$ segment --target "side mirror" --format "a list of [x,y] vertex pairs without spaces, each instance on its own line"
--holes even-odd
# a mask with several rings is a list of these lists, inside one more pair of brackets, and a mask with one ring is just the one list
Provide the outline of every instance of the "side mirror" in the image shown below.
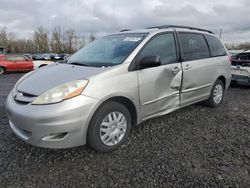
[[161,61],[159,56],[147,56],[143,58],[140,62],[140,66],[141,68],[145,68],[156,67],[161,65]]

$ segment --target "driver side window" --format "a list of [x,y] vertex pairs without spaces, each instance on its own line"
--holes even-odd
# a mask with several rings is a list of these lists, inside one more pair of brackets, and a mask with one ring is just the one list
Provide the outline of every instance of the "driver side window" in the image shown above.
[[14,61],[25,61],[25,58],[22,56],[14,56],[13,60],[14,58]]
[[12,56],[6,56],[6,60],[10,61],[14,61],[14,57]]
[[169,64],[177,62],[176,47],[175,43],[174,34],[172,33],[168,33],[166,34],[162,34],[157,36],[147,43],[144,49],[143,48],[140,54],[141,59],[142,59],[147,56],[159,56],[161,61],[161,64],[166,65],[164,64]]

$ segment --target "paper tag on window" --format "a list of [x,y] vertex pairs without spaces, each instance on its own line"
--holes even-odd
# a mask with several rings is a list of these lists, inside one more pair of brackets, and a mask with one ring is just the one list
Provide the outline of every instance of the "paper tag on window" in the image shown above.
[[126,37],[123,41],[137,42],[142,39],[138,37]]

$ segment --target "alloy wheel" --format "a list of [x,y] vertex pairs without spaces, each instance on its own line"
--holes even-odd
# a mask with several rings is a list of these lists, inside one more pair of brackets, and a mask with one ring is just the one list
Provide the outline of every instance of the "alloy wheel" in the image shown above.
[[217,84],[214,89],[213,96],[214,102],[217,104],[219,104],[221,101],[223,97],[223,89],[222,85],[218,84]]
[[100,127],[100,136],[102,143],[108,146],[113,146],[119,143],[125,135],[127,128],[127,121],[125,115],[120,112],[110,112],[102,121]]

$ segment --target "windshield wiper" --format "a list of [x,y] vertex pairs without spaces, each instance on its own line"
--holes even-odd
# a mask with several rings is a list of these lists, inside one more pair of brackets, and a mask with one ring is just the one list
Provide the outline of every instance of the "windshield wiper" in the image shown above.
[[67,63],[69,64],[83,66],[87,66],[89,65],[77,62],[69,62],[71,63]]
[[68,60],[64,60],[62,61],[57,62],[63,64],[69,63],[68,62]]

